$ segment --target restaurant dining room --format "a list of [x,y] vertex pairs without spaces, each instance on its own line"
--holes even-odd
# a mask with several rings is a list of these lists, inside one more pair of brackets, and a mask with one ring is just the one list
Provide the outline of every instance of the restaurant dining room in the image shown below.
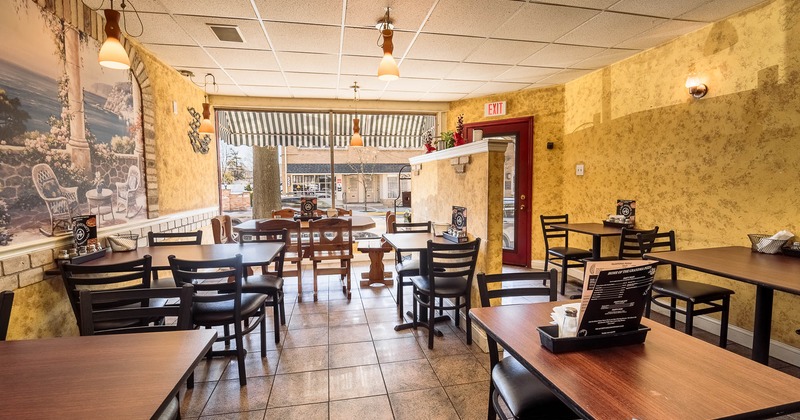
[[0,363],[0,418],[17,419],[635,419],[800,418],[800,99],[800,0],[385,0],[226,0],[1,0],[0,5]]

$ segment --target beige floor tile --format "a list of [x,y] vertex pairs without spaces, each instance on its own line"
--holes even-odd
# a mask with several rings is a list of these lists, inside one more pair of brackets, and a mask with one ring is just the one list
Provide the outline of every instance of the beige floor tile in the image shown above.
[[194,371],[195,376],[194,380],[197,382],[218,381],[224,372],[231,358],[232,357],[213,357],[215,358],[201,360]]
[[380,297],[363,299],[362,301],[365,309],[396,309],[397,305],[394,299],[390,295],[385,297]]
[[365,314],[369,323],[375,323],[390,322],[399,323],[403,322],[398,314],[397,310],[392,308],[379,308],[377,309],[365,309]]
[[371,341],[372,339],[369,326],[366,324],[359,324],[340,327],[333,327],[329,328],[329,344],[335,344],[349,343],[356,342]]
[[379,365],[368,365],[366,366],[359,366],[337,369],[331,369],[329,373],[330,401],[385,394],[386,390],[382,377]]
[[319,403],[317,404],[311,404],[277,408],[267,408],[265,419],[296,420],[328,420],[328,403]]
[[332,327],[344,326],[362,324],[366,324],[367,322],[366,316],[363,309],[352,311],[351,310],[345,311],[331,311],[329,314],[329,326]]
[[[271,376],[276,374],[280,353],[277,351],[267,351],[267,357],[262,359],[260,352],[248,353],[245,358],[245,370],[247,378],[261,376]],[[221,379],[239,379],[238,368],[238,362],[236,358],[232,358]]]
[[[368,288],[361,288],[360,290],[362,299],[383,298],[387,297],[389,298],[393,298],[393,291],[396,286],[395,286],[393,282],[392,286],[372,286]],[[387,271],[391,267],[387,261],[386,267]]]
[[393,415],[387,394],[371,397],[334,401],[330,402],[330,420],[349,420],[358,419],[381,420],[393,420]]
[[370,322],[369,327],[370,327],[370,331],[374,340],[383,340],[401,338],[416,336],[416,331],[412,329],[405,329],[398,331],[394,330],[395,326],[400,323],[396,321],[373,323],[375,322]]
[[326,345],[328,342],[328,327],[319,327],[317,328],[313,328],[292,330],[288,330],[284,338],[283,348],[310,347],[308,346]]
[[327,312],[322,314],[302,314],[292,315],[288,325],[289,330],[323,327],[328,327],[328,316]]
[[348,300],[344,300],[332,300],[328,302],[329,312],[352,311],[363,311],[363,306],[360,299],[354,299]]
[[443,388],[439,387],[438,388],[428,389],[406,392],[389,394],[390,403],[396,420],[420,420],[425,419],[448,420],[459,420],[458,415]]
[[284,349],[281,353],[278,365],[277,372],[279,374],[295,373],[307,371],[320,370],[328,369],[328,346],[316,346],[312,347],[304,347]]
[[320,301],[314,302],[313,301],[298,303],[293,307],[292,315],[301,314],[307,314],[328,313],[328,302],[324,301]]
[[388,340],[377,340],[373,342],[378,359],[380,363],[387,363],[425,358],[424,353],[413,336],[407,336],[407,337]]
[[428,359],[459,354],[471,353],[470,349],[451,331],[447,327],[441,329],[443,336],[441,337],[434,336],[434,349],[428,349],[428,334],[427,330],[421,332],[417,338],[418,343]]
[[381,369],[388,392],[392,393],[399,392],[437,387],[441,386],[439,381],[429,363],[426,359],[415,360],[380,364]]
[[312,371],[306,372],[280,375],[276,375],[273,385],[275,391],[269,397],[269,408],[308,404],[324,402],[328,401],[328,371]]
[[265,415],[265,410],[259,410],[255,411],[250,411],[235,413],[231,413],[200,417],[200,420],[260,420],[264,419]]
[[206,406],[203,410],[202,415],[222,414],[247,411],[262,410],[266,408],[266,402],[269,397],[274,377],[271,376],[267,377],[260,377],[248,378],[246,387],[241,387],[238,380],[229,380],[219,381]]
[[455,385],[471,383],[488,380],[489,375],[472,353],[469,353],[429,359],[430,363],[443,386]]
[[181,414],[182,418],[199,417],[212,394],[218,382],[214,381],[215,382],[196,382],[193,389],[187,389],[185,385],[181,387],[179,399],[181,404]]
[[331,369],[336,368],[365,365],[377,364],[378,362],[373,342],[368,341],[363,342],[329,345],[329,366]]
[[451,402],[462,420],[483,420],[487,418],[487,413],[489,401],[489,381],[483,381],[474,383],[450,386],[444,388],[450,398]]

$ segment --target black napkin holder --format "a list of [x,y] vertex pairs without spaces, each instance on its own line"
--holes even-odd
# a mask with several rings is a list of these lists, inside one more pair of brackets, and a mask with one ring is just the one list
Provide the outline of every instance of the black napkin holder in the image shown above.
[[577,337],[558,337],[558,326],[554,325],[542,326],[537,328],[540,336],[541,345],[551,352],[556,354],[563,353],[587,350],[592,350],[605,348],[643,343],[650,328],[640,324],[638,329],[631,331],[627,331],[609,334]]

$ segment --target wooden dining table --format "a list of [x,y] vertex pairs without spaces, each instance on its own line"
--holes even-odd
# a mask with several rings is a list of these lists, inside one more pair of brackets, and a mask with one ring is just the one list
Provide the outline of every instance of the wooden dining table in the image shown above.
[[171,254],[180,259],[193,260],[210,260],[230,258],[238,254],[242,254],[243,267],[269,265],[278,255],[283,248],[284,243],[249,243],[245,244],[235,243],[226,244],[150,246],[140,247],[132,251],[114,252],[109,252],[103,257],[86,262],[81,265],[102,265],[122,263],[140,259],[147,255],[152,256],[152,269],[157,270],[170,270],[168,258]]
[[12,419],[109,419],[120,418],[143,419],[156,418],[169,405],[181,386],[211,347],[217,337],[214,329],[132,334],[87,336],[0,342],[0,391],[0,417]]
[[724,247],[651,253],[645,253],[644,258],[672,264],[682,267],[755,285],[756,290],[752,350],[751,359],[764,364],[768,363],[771,331],[774,290],[800,295],[800,259],[778,254],[766,254],[752,251],[750,247],[729,246]]
[[800,379],[758,363],[648,319],[642,319],[641,323],[651,328],[644,343],[610,348],[555,354],[541,346],[537,326],[549,325],[552,307],[566,303],[566,301],[478,308],[470,309],[470,315],[475,323],[553,391],[555,395],[581,417],[588,419],[680,419],[765,418],[800,411]]
[[[375,221],[370,216],[339,216],[336,218],[339,218],[352,221],[352,227],[354,231],[362,231],[377,227]],[[231,228],[235,231],[244,230],[256,230],[256,223],[260,221],[275,220],[292,220],[290,219],[273,219],[252,219],[236,225]],[[305,230],[309,230],[309,221],[301,221],[301,229]]]
[[557,229],[584,234],[592,236],[592,259],[596,260],[601,258],[601,242],[603,237],[608,237],[621,236],[621,228],[617,227],[606,226],[601,223],[568,223],[566,224],[552,224],[550,227]]

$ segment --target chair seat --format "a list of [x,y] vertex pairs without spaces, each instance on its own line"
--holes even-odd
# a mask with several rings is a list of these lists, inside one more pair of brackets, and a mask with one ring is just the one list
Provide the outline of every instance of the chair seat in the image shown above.
[[411,259],[406,259],[396,264],[396,271],[399,275],[404,276],[408,276],[419,275],[420,266],[420,262],[419,258],[409,258]]
[[[467,282],[467,277],[458,277],[456,278],[440,278],[436,280],[436,288],[435,292],[438,297],[454,297],[464,295]],[[417,290],[424,294],[430,294],[430,283],[428,277],[424,276],[415,276],[410,279]]]
[[274,293],[283,289],[284,279],[272,274],[263,274],[261,275],[248,276],[243,282],[242,287],[243,293]]
[[[215,325],[220,325],[234,322],[234,314],[233,301],[223,301],[221,302],[198,302],[193,304],[192,309],[192,315],[194,323],[200,325],[210,324]],[[266,295],[258,293],[243,293],[241,296],[241,309],[242,317],[247,317],[253,314],[263,306],[267,298]]]
[[652,289],[654,294],[662,294],[693,302],[715,300],[735,293],[729,289],[708,284],[691,281],[681,280],[671,281],[673,280],[655,280]]
[[549,254],[562,258],[566,257],[570,259],[574,259],[587,258],[592,256],[592,252],[588,250],[578,248],[568,247],[553,247],[548,250]]
[[516,419],[572,419],[577,418],[576,414],[555,396],[550,389],[531,373],[513,357],[508,357],[498,362],[492,371],[491,376],[497,390]]
[[177,395],[173,398],[172,398],[167,406],[157,419],[159,420],[171,420],[180,418],[180,403]]

